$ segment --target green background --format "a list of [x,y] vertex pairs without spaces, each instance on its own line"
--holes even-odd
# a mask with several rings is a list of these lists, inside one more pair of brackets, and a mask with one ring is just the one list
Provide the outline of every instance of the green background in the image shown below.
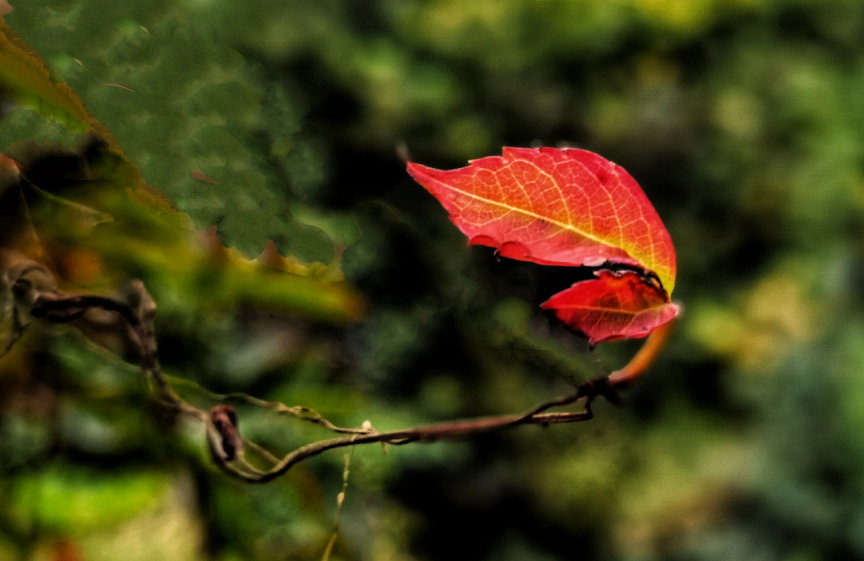
[[[583,341],[549,324],[536,305],[578,278],[572,270],[496,260],[487,247],[468,247],[437,202],[407,176],[396,150],[406,146],[415,162],[451,169],[509,146],[574,145],[600,153],[624,167],[640,182],[670,231],[679,258],[675,300],[683,305],[682,321],[667,352],[620,409],[600,403],[591,423],[515,430],[461,442],[357,449],[333,560],[701,560],[830,561],[864,558],[864,4],[839,0],[185,0],[18,0],[6,19],[111,131],[145,178],[204,228],[217,224],[221,241],[254,258],[272,237],[281,253],[308,263],[334,261],[369,303],[365,319],[349,326],[198,304],[182,279],[150,287],[161,304],[157,330],[165,371],[219,392],[239,391],[314,408],[335,422],[356,427],[368,418],[379,431],[456,418],[514,412],[569,390],[568,378],[584,379],[621,367],[639,343],[610,343],[589,354]],[[215,472],[206,455],[201,426],[168,417],[147,399],[135,368],[94,353],[75,338],[59,337],[39,352],[29,373],[0,377],[0,559],[62,559],[70,551],[84,560],[320,559],[332,529],[345,454],[331,451],[265,486],[246,486]],[[329,435],[325,430],[249,407],[237,407],[243,434],[280,452]],[[76,135],[24,108],[10,109],[0,124],[0,152],[22,139],[73,144]],[[183,395],[201,405],[216,403],[193,388],[177,384]],[[190,178],[191,169],[202,170],[217,185]]]

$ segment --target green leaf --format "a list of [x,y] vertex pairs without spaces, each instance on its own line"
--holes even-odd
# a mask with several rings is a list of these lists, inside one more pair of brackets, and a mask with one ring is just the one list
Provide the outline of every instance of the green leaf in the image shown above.
[[[109,0],[57,2],[38,0],[20,4],[6,19],[42,54],[55,78],[65,80],[99,120],[71,101],[60,107],[87,126],[71,127],[74,133],[95,129],[139,168],[144,183],[155,186],[181,211],[188,214],[198,231],[218,223],[220,238],[249,259],[259,256],[271,238],[282,253],[304,263],[331,263],[335,254],[332,242],[323,230],[300,222],[289,213],[289,181],[295,194],[310,195],[325,179],[323,151],[314,141],[300,138],[302,110],[282,86],[267,83],[260,69],[249,65],[241,54],[216,42],[208,28],[197,24],[179,4],[162,0],[148,0],[120,8]],[[0,124],[0,152],[22,137],[71,145],[75,138],[33,120],[28,109],[18,108]],[[44,81],[19,90],[48,99],[47,92],[72,90],[50,81],[43,67]],[[149,189],[144,189],[150,199],[160,199]],[[143,200],[146,207],[158,210],[158,206]]]

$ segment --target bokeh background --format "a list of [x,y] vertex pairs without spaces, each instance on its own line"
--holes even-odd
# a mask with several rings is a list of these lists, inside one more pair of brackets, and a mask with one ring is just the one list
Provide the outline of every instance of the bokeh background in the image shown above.
[[[197,301],[191,281],[139,270],[161,306],[157,330],[165,369],[186,398],[205,406],[219,402],[184,379],[217,392],[238,391],[313,408],[339,424],[358,426],[367,418],[381,431],[448,419],[515,412],[569,390],[571,383],[621,367],[639,343],[609,343],[589,354],[583,341],[548,323],[536,305],[575,280],[572,270],[496,260],[489,248],[467,246],[436,201],[406,175],[397,151],[407,148],[415,162],[449,169],[509,146],[579,146],[599,153],[625,167],[641,184],[672,234],[680,265],[675,300],[683,305],[682,321],[667,351],[621,409],[599,403],[593,422],[546,428],[526,427],[465,442],[356,449],[333,560],[690,560],[831,561],[864,559],[864,6],[849,0],[154,0],[13,0],[6,22],[37,50],[57,79],[65,80],[115,136],[148,181],[161,190],[203,230],[216,224],[223,243],[254,258],[272,238],[282,254],[313,265],[306,273],[341,271],[367,302],[363,320],[334,325],[310,312],[297,317],[244,306],[226,309]],[[65,335],[31,343],[30,368],[0,367],[0,559],[77,560],[319,560],[332,531],[345,454],[336,450],[299,466],[268,486],[245,486],[213,470],[198,425],[168,416],[149,400],[136,369]],[[281,452],[330,434],[300,421],[237,405],[243,434]],[[74,144],[76,134],[26,108],[4,104],[0,152],[23,139]],[[190,178],[192,168],[219,183]]]

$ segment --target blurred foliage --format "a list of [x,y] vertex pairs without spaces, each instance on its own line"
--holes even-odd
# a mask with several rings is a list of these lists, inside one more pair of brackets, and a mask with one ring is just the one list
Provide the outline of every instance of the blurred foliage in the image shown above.
[[[240,391],[315,408],[338,424],[359,425],[368,418],[380,430],[459,417],[513,412],[568,389],[568,381],[607,372],[625,362],[639,344],[610,344],[587,355],[585,345],[539,317],[536,304],[576,280],[572,270],[496,260],[487,248],[468,248],[437,203],[407,177],[394,147],[406,144],[416,161],[446,169],[498,151],[502,145],[579,145],[615,160],[640,182],[670,229],[680,260],[676,295],[686,309],[673,345],[622,410],[599,404],[592,423],[546,428],[529,427],[472,441],[356,450],[334,559],[432,559],[835,560],[864,558],[864,219],[864,5],[846,0],[290,0],[148,0],[128,4],[95,0],[26,0],[5,18],[111,131],[146,181],[163,192],[202,229],[216,225],[222,242],[253,258],[270,238],[285,258],[339,268],[371,303],[365,322],[341,328],[232,302],[230,286],[213,299],[229,298],[222,308],[188,298],[207,286],[190,282],[198,263],[154,250],[152,265],[140,266],[145,251],[115,262],[120,275],[147,272],[161,311],[157,324],[162,359],[184,396],[205,406],[215,402],[193,383],[215,391]],[[0,376],[0,558],[57,559],[71,547],[81,559],[318,559],[330,534],[344,457],[336,451],[300,466],[267,487],[244,487],[215,472],[206,458],[200,427],[179,422],[146,401],[135,371],[65,335],[47,346],[31,340],[28,370]],[[251,407],[238,407],[244,435],[285,452],[328,433]],[[23,138],[72,146],[77,134],[18,102],[0,123],[0,152]]]

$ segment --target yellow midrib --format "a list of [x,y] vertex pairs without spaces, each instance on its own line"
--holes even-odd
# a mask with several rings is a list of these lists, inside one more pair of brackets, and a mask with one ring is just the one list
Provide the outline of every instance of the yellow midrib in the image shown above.
[[[561,228],[603,245],[612,247],[616,247],[623,250],[632,256],[631,252],[626,248],[621,245],[613,245],[593,235],[583,231],[575,227],[571,224],[566,224],[546,216],[539,215],[531,211],[482,197],[473,193],[467,192],[452,186],[446,184],[438,180],[433,178],[433,180],[442,185],[447,189],[454,191],[485,203],[503,208],[512,211],[518,212],[533,218],[544,220]],[[653,262],[649,264],[642,264],[650,271],[655,271],[657,265]],[[668,276],[664,273],[661,277],[667,276],[670,287],[674,287],[674,278]],[[641,259],[636,259],[639,263],[643,263]],[[672,290],[667,290],[670,295]]]
[[570,224],[563,223],[547,216],[539,215],[528,210],[485,198],[442,183],[439,181],[449,189],[485,203],[503,208],[512,211],[518,212],[530,217],[546,221],[563,229],[577,234],[582,237],[610,247],[617,247],[626,250],[622,245],[614,245],[596,236],[581,230]]

